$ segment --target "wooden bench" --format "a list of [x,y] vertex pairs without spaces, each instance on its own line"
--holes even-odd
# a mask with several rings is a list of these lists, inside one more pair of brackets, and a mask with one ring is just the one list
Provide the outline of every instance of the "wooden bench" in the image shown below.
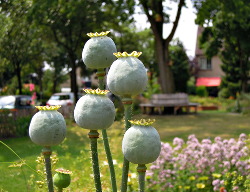
[[156,109],[157,109],[160,114],[162,114],[165,108],[173,108],[173,113],[176,115],[179,110],[182,110],[182,108],[185,108],[187,113],[191,112],[190,111],[190,108],[193,108],[195,113],[197,113],[198,103],[190,103],[188,99],[188,95],[185,93],[176,93],[172,94],[153,94],[151,100],[147,103],[141,103],[140,106],[142,110],[142,113],[154,113]]

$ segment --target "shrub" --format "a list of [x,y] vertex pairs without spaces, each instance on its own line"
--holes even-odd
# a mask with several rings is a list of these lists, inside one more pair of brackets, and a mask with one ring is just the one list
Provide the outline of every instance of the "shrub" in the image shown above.
[[231,94],[230,93],[228,88],[222,88],[219,92],[218,96],[221,98],[229,98]]
[[226,99],[215,97],[205,97],[193,96],[189,96],[190,103],[191,102],[199,103],[200,105],[207,106],[217,106],[221,109],[226,110],[227,107],[230,106],[235,103],[235,101],[231,99]]
[[249,178],[247,178],[250,173],[250,162],[249,157],[250,153],[247,145],[249,145],[249,139],[246,140],[246,134],[241,134],[237,142],[235,139],[224,140],[220,137],[216,137],[213,142],[209,139],[203,139],[200,143],[194,135],[190,135],[186,144],[181,138],[175,138],[173,141],[173,146],[167,143],[162,143],[162,150],[160,156],[151,166],[147,175],[150,191],[169,191],[173,192],[186,191],[217,191],[224,189],[227,191],[245,191],[249,186]]
[[227,111],[232,112],[234,112],[246,114],[250,114],[250,94],[243,93],[239,95],[237,95],[237,98],[233,101],[235,102],[230,103],[227,107]]
[[250,112],[250,94],[248,94],[244,93],[246,94],[241,94],[239,97],[239,102],[242,109],[242,112],[245,114],[249,114]]
[[0,111],[0,138],[2,138],[13,137],[15,134],[15,121],[13,121],[12,114],[9,109],[5,109]]
[[195,79],[194,77],[191,77],[187,83],[187,92],[190,96],[191,93],[191,95],[195,95],[196,94],[196,90]]
[[16,132],[16,136],[20,136],[19,137],[23,136],[27,136],[28,134],[28,130],[29,126],[32,116],[33,115],[28,115],[30,116],[19,117],[15,122]]
[[196,94],[199,96],[204,97],[208,96],[208,92],[205,86],[200,86],[196,87]]
[[27,136],[29,124],[33,114],[34,110],[35,109],[27,109],[14,111],[7,109],[5,109],[0,111],[0,138],[17,137]]

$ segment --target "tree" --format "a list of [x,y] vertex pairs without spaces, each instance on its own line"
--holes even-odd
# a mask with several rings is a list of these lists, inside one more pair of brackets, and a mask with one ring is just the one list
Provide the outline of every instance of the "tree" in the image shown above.
[[32,51],[30,44],[34,36],[30,28],[27,27],[28,24],[26,20],[26,13],[30,5],[24,0],[20,1],[0,1],[1,16],[3,23],[1,32],[0,45],[0,54],[2,59],[2,64],[8,64],[9,69],[14,71],[17,78],[19,94],[22,94],[22,82],[21,73],[22,69],[29,61]]
[[250,79],[250,47],[249,43],[250,39],[249,32],[250,34],[250,2],[247,0],[229,0],[231,1],[224,0],[218,1],[220,0],[194,0],[194,5],[197,10],[197,16],[196,23],[204,27],[204,30],[200,39],[201,49],[202,47],[209,58],[215,55],[219,55],[223,61],[222,70],[226,73],[222,80],[222,88],[228,89],[228,93],[235,97],[237,92],[248,92],[249,90],[248,80]]
[[68,79],[69,76],[61,71],[60,70],[58,74],[57,68],[53,68],[55,69],[48,69],[44,71],[43,80],[44,91],[44,95],[43,96],[48,99],[51,95],[51,93],[53,93],[60,92],[60,88],[59,86],[55,86],[57,85],[64,82]]
[[163,24],[166,23],[170,23],[169,16],[166,12],[164,12],[163,0],[154,0],[150,1],[146,0],[139,0],[140,5],[142,6],[145,13],[151,26],[151,28],[153,32],[155,40],[155,49],[158,66],[159,70],[160,78],[160,82],[163,94],[164,93],[171,93],[175,91],[174,79],[173,74],[171,70],[169,52],[169,47],[171,40],[172,40],[179,22],[182,7],[185,5],[185,0],[179,0],[177,12],[173,26],[170,33],[167,38],[163,39]]
[[113,38],[116,44],[117,49],[121,52],[127,51],[126,52],[130,53],[133,51],[137,51],[142,52],[142,56],[141,54],[140,59],[144,63],[145,67],[149,69],[151,73],[152,72],[158,72],[155,68],[156,62],[154,54],[154,40],[152,32],[150,29],[146,29],[141,31],[138,31],[133,24],[129,24],[131,25],[121,25],[119,33],[116,30],[115,33],[116,34]]
[[76,81],[76,69],[79,64],[81,60],[81,51],[83,46],[83,42],[87,40],[86,34],[94,29],[98,25],[96,24],[101,24],[101,17],[100,15],[102,11],[102,1],[70,1],[62,0],[58,1],[52,0],[33,0],[32,7],[30,11],[30,18],[36,23],[37,27],[42,28],[44,32],[47,36],[46,38],[51,41],[56,42],[57,46],[63,49],[65,54],[63,57],[67,57],[70,71],[71,83],[71,91],[75,93],[75,98],[77,98],[78,87]]
[[174,41],[173,40],[169,48],[170,56],[170,62],[173,73],[176,91],[177,92],[187,92],[187,83],[190,77],[189,70],[189,59],[183,45],[178,39]]

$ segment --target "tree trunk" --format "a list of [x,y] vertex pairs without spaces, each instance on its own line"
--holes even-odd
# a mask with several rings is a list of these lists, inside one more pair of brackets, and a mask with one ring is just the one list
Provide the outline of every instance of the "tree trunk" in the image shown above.
[[245,57],[244,53],[241,48],[241,44],[239,40],[237,41],[238,47],[238,53],[240,65],[241,77],[240,75],[241,83],[241,92],[246,93],[248,90],[248,74],[249,72],[247,63],[248,61],[248,57],[246,57],[246,59],[245,59],[244,55]]
[[[56,30],[52,28],[52,31],[54,35],[56,42],[63,47],[67,52],[69,57],[70,65],[72,69],[70,73],[71,87],[71,92],[75,93],[74,94],[74,104],[76,104],[78,92],[78,90],[76,78],[76,60],[77,56],[75,54],[75,50],[71,47],[78,47],[73,45],[72,44],[73,41],[71,36],[70,38],[67,33],[63,34],[65,35],[65,39],[67,39],[66,43],[63,43],[58,37],[57,32]],[[69,41],[70,42],[68,46],[67,41]],[[71,32],[70,33],[71,35]]]
[[245,66],[240,70],[242,70],[241,77],[241,90],[243,93],[247,93],[248,91],[248,76],[249,70],[247,70],[247,60],[246,63],[242,63],[246,61],[242,61],[242,59],[240,59],[241,65]]
[[178,4],[177,14],[173,23],[173,26],[170,33],[166,39],[163,39],[163,30],[164,18],[165,12],[164,14],[163,0],[151,1],[141,0],[139,1],[142,6],[147,17],[151,25],[151,28],[155,38],[156,48],[155,47],[160,76],[160,82],[163,94],[164,93],[173,93],[175,90],[174,79],[173,74],[171,68],[169,64],[169,52],[168,48],[171,40],[172,40],[174,35],[177,28],[181,13],[181,10],[185,3],[185,0],[180,0]]
[[165,44],[164,53],[165,61],[166,73],[168,78],[167,80],[168,88],[166,93],[174,93],[175,91],[175,85],[173,72],[171,68],[170,62],[169,49],[169,42],[166,46]]
[[166,45],[164,48],[163,42],[157,41],[157,38],[156,40],[156,53],[159,70],[160,76],[160,81],[162,92],[163,93],[173,93],[175,90],[173,74],[171,69],[169,65],[169,55],[168,46],[170,45]]

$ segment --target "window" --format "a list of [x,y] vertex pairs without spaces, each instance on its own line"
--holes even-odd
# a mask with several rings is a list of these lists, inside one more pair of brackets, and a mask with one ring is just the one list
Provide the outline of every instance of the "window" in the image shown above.
[[68,95],[52,95],[50,99],[51,100],[66,100],[70,99],[70,96]]
[[202,57],[198,59],[198,63],[200,67],[201,70],[211,70],[212,68],[211,59],[205,58],[206,57]]
[[29,106],[31,104],[31,100],[28,98],[20,98],[20,106]]

